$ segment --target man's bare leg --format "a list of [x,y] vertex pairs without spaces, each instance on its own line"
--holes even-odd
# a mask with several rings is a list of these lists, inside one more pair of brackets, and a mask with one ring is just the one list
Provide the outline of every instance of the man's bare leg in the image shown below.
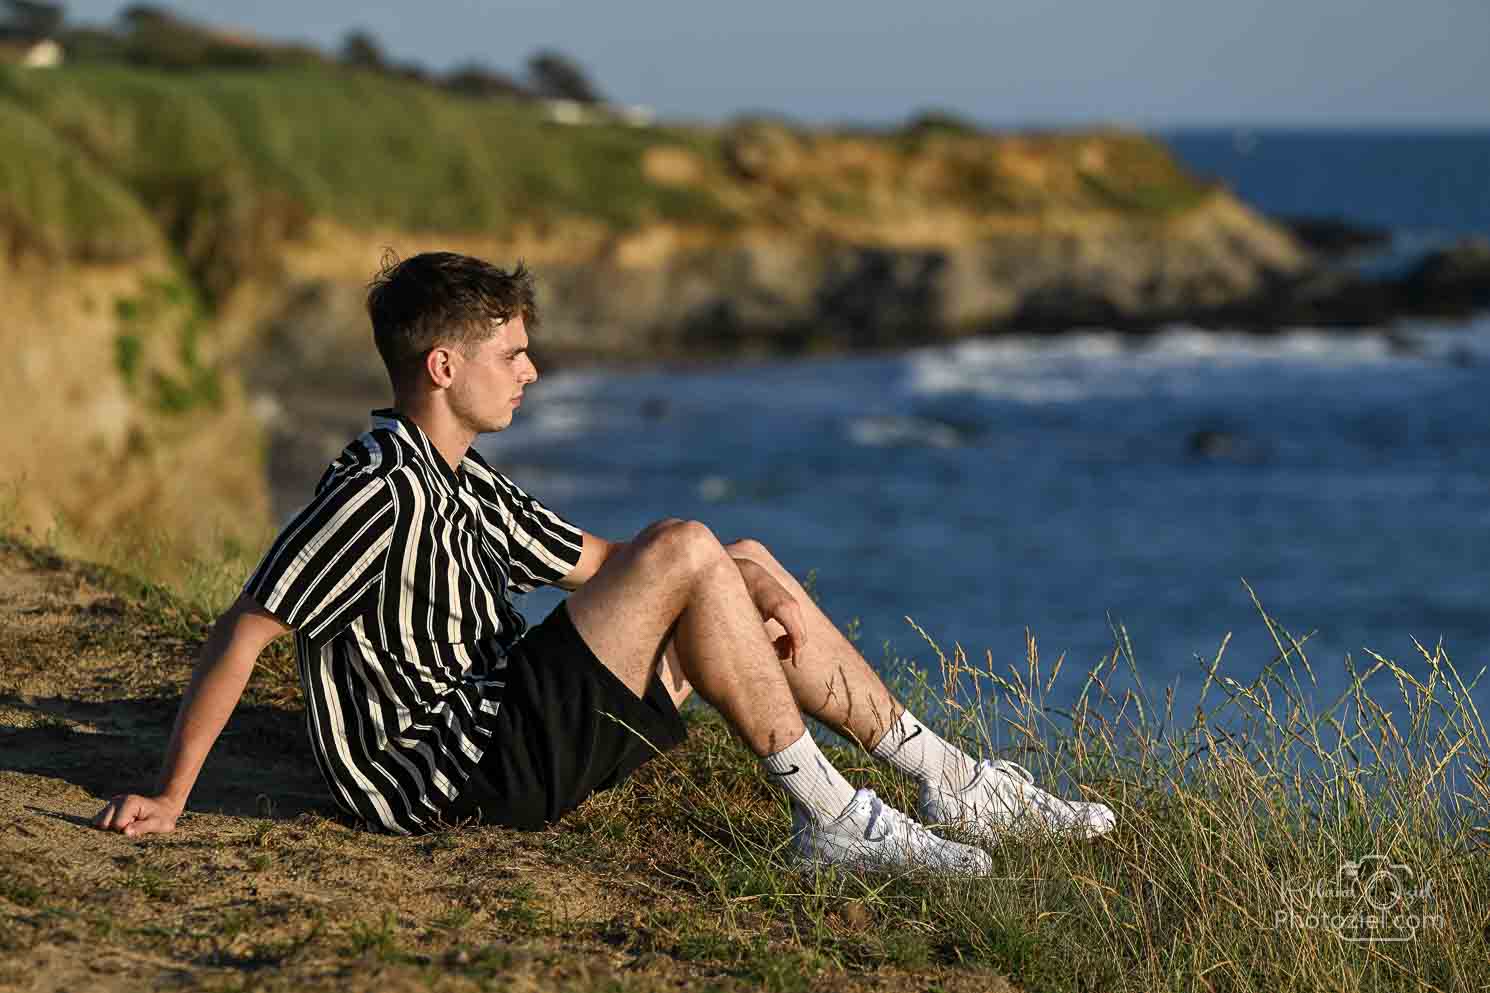
[[801,859],[816,865],[873,862],[893,869],[919,867],[960,874],[987,874],[993,865],[985,852],[937,837],[878,799],[871,790],[855,790],[822,753],[804,725],[798,703],[737,563],[706,527],[695,522],[669,520],[650,527],[608,558],[600,569],[568,602],[569,614],[586,645],[634,692],[641,695],[664,655],[722,716],[761,760],[765,773],[793,799],[793,843]]
[[751,750],[764,758],[799,738],[805,729],[799,708],[736,565],[709,530],[696,522],[670,520],[651,525],[611,557],[592,579],[568,598],[568,610],[578,632],[598,658],[640,697],[667,647],[669,658],[696,691],[725,717]]
[[[804,645],[782,667],[800,708],[861,745],[866,751],[920,781],[956,791],[974,779],[979,767],[977,760],[927,727],[899,703],[865,659],[815,603],[794,576],[758,541],[747,539],[725,546],[732,558],[747,559],[764,569],[798,602],[807,632]],[[768,637],[774,639],[783,631],[774,619],[766,624]]]
[[[1066,801],[1035,787],[1026,772],[1022,777],[996,763],[980,763],[924,725],[895,701],[879,677],[799,584],[759,541],[743,540],[726,546],[732,557],[751,560],[772,575],[799,603],[807,631],[806,644],[794,658],[781,664],[802,709],[858,741],[872,754],[922,782],[922,814],[935,823],[958,823],[991,839],[1016,822],[1086,837],[1111,831],[1116,818],[1111,809],[1100,803]],[[782,632],[774,620],[767,625],[768,636],[774,639]]]
[[774,779],[814,824],[834,822],[856,802],[857,793],[821,752],[809,733],[738,566],[708,529],[701,524],[671,520],[655,524],[614,554],[568,603],[571,620],[593,653],[638,695],[642,694],[665,648],[666,658],[720,714],[761,760],[766,774]]
[[[758,540],[746,539],[725,546],[731,557],[748,559],[763,567],[798,601],[807,631],[806,644],[793,658],[781,664],[800,708],[870,750],[904,710],[869,664],[811,598],[793,575]],[[774,621],[767,626],[767,638],[778,637],[783,631]]]

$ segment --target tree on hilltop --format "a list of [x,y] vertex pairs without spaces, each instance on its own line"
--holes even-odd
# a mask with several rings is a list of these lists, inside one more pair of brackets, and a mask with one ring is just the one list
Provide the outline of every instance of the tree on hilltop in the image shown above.
[[604,103],[605,99],[589,79],[585,71],[578,63],[561,53],[551,50],[541,50],[528,59],[527,68],[530,86],[537,96],[552,99],[566,99],[588,104]]
[[165,7],[148,4],[133,4],[121,10],[118,16],[120,22],[130,31],[168,28],[181,29],[186,27],[186,22],[175,15]]
[[501,97],[530,98],[533,94],[519,82],[506,73],[472,61],[457,67],[446,76],[443,83],[446,89],[465,96],[480,98]]
[[64,8],[59,4],[40,2],[36,0],[6,0],[8,15],[0,25],[0,35],[31,39],[53,38],[60,30],[64,21]]
[[375,36],[365,30],[358,29],[348,33],[343,40],[341,51],[341,61],[347,65],[381,72],[388,70],[389,64],[383,48]]

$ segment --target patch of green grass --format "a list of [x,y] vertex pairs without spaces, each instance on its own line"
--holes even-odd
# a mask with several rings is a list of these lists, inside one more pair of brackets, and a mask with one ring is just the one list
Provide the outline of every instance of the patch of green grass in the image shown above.
[[753,960],[744,975],[771,993],[800,993],[813,988],[815,978],[821,970],[822,962],[817,955],[805,951],[787,950],[762,954]]
[[14,874],[8,868],[0,873],[0,898],[23,907],[30,908],[39,907],[45,892],[34,884]]
[[143,349],[143,341],[139,335],[121,331],[115,338],[115,366],[127,387],[132,389],[136,382]]
[[503,889],[497,896],[500,905],[487,907],[488,915],[493,922],[503,926],[527,929],[535,928],[543,918],[543,914],[537,905],[533,886],[529,883],[519,883]]
[[458,932],[466,928],[474,918],[474,911],[466,907],[457,905],[451,908],[441,915],[430,922],[431,927],[441,932]]
[[38,252],[44,256],[109,262],[129,260],[160,250],[164,243],[146,207],[106,164],[90,161],[31,110],[8,98],[6,80],[16,71],[0,65],[0,134],[4,134],[5,152],[0,157],[0,236],[8,235],[18,249]]
[[126,874],[121,881],[124,886],[138,891],[151,900],[174,900],[177,895],[177,887],[169,873],[147,867],[138,867]]
[[372,954],[382,961],[398,961],[402,954],[397,943],[397,915],[390,910],[384,912],[381,918],[376,921],[355,920],[346,926],[344,934],[348,942],[346,954],[353,956]]
[[[222,374],[215,364],[208,363],[203,357],[202,336],[210,327],[204,303],[183,278],[150,275],[142,278],[139,293],[115,300],[115,314],[119,327],[115,343],[115,365],[127,387],[134,388],[146,363],[156,410],[169,415],[184,415],[200,408],[219,409],[222,401]],[[163,338],[174,343],[174,348],[150,350],[149,342]]]
[[1103,141],[1104,167],[1099,173],[1083,169],[1078,172],[1081,180],[1096,198],[1116,208],[1143,213],[1168,214],[1187,210],[1201,203],[1215,191],[1214,185],[1200,180],[1184,170],[1165,146],[1151,139],[1134,135],[1113,135]]

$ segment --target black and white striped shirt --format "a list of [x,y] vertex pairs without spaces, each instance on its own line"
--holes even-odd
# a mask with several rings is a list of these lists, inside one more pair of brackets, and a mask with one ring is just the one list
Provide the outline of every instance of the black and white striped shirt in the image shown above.
[[425,830],[461,789],[491,740],[491,720],[501,701],[507,652],[527,627],[508,597],[559,581],[575,567],[582,551],[583,534],[489,466],[473,449],[455,473],[416,424],[393,410],[373,411],[373,427],[349,444],[323,475],[312,502],[282,531],[244,589],[255,601],[295,631],[309,733],[315,758],[339,806],[370,824],[403,834]]

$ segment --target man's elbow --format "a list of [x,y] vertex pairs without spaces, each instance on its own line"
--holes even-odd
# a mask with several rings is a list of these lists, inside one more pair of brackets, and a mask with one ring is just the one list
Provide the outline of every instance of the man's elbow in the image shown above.
[[617,542],[587,534],[580,558],[573,570],[554,585],[569,592],[577,590],[595,576],[611,556],[625,546],[626,542]]
[[245,592],[219,618],[214,632],[228,643],[249,650],[254,656],[273,641],[291,632],[291,628]]

